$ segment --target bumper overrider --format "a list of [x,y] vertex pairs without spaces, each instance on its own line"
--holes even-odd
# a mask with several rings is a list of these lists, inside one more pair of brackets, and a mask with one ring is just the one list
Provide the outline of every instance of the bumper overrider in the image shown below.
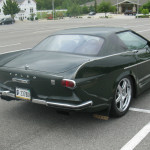
[[[80,110],[88,108],[93,105],[93,101],[90,100],[79,104],[73,104],[65,103],[55,102],[49,101],[38,99],[36,99],[32,98],[31,102],[34,103],[43,105],[53,107],[64,109],[76,110]],[[12,93],[9,91],[2,91],[1,89],[0,94],[2,97],[4,100],[6,99],[5,98],[3,98],[4,97],[7,97],[6,100],[7,100],[7,98],[10,100],[10,99],[14,100],[17,99],[14,93]]]

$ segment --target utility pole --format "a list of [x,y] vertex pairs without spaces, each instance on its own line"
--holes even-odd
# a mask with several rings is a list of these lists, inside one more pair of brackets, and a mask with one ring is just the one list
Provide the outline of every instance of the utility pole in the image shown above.
[[54,21],[55,13],[55,9],[54,0],[52,0],[52,4],[53,14],[53,19]]
[[139,1],[141,0],[137,0],[137,17],[138,19],[139,11]]
[[118,0],[117,1],[117,15],[118,13]]

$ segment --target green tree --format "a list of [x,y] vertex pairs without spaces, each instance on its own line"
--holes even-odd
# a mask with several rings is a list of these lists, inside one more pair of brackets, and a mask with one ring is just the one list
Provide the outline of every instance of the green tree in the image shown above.
[[78,4],[74,4],[73,4],[70,8],[69,7],[67,12],[68,16],[79,16],[81,13],[81,8]]
[[87,6],[85,4],[82,8],[82,13],[84,14],[88,14],[89,12],[89,10]]
[[139,13],[142,13],[143,7],[142,5],[139,9]]
[[[55,8],[63,9],[67,9],[73,5],[71,4],[76,4],[81,5],[86,3],[87,2],[94,1],[92,0],[55,0]],[[39,10],[46,9],[44,10],[48,9],[51,9],[52,7],[52,0],[36,0],[37,4],[37,9]]]
[[148,9],[150,13],[150,1],[146,3],[141,7],[144,9]]
[[117,12],[117,7],[115,6],[111,6],[110,12],[114,12],[113,13]]
[[94,6],[91,5],[89,8],[90,13],[91,12],[94,12],[95,11]]
[[11,15],[12,18],[14,18],[15,14],[17,14],[20,10],[20,9],[17,2],[15,1],[10,0],[6,0],[6,3],[4,3],[3,10],[4,14],[7,15]]
[[97,0],[95,0],[94,3],[94,11],[97,12]]
[[146,15],[149,14],[149,9],[143,9],[142,12],[142,14]]
[[98,12],[102,12],[105,13],[105,17],[106,17],[106,13],[111,12],[113,12],[114,11],[114,7],[112,6],[110,2],[108,2],[102,1],[98,7],[98,10],[97,8]]

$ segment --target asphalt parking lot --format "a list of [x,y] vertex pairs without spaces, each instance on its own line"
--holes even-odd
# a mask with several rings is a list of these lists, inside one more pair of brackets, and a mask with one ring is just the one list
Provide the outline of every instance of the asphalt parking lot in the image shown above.
[[[150,91],[149,89],[137,98],[133,99],[131,109],[126,115],[121,118],[111,118],[107,121],[95,119],[89,113],[79,113],[73,112],[69,115],[63,115],[56,113],[56,111],[50,108],[40,105],[23,102],[15,102],[17,101],[8,102],[0,100],[0,150],[71,150],[133,150],[131,149],[140,150],[150,150]],[[3,53],[30,48],[34,46],[40,41],[52,33],[64,29],[85,26],[110,26],[130,28],[139,33],[150,40],[150,19],[70,19],[72,20],[49,21],[27,22],[17,22],[16,24],[10,25],[0,26],[0,53]]]

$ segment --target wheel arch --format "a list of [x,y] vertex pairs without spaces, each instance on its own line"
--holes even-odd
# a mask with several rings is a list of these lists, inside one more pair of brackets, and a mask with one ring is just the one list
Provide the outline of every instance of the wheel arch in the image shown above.
[[116,88],[116,87],[122,78],[129,77],[131,79],[133,86],[133,97],[136,97],[138,94],[138,89],[136,76],[134,72],[130,70],[123,72],[117,77],[114,87],[115,85],[115,90]]

